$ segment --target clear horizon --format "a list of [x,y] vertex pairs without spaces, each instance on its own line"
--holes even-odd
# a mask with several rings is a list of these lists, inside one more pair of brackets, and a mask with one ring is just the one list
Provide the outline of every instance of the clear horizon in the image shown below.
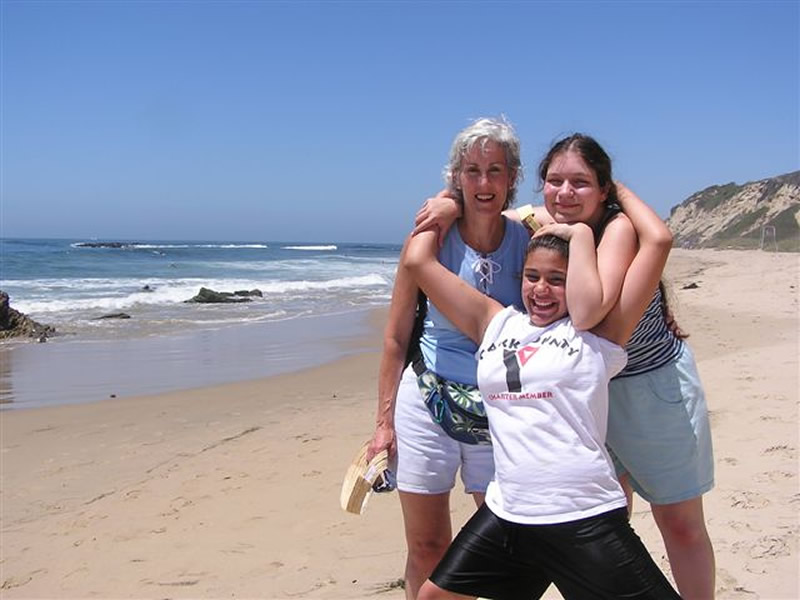
[[222,244],[226,243],[241,244],[306,244],[312,246],[323,246],[333,244],[402,246],[402,242],[362,241],[340,240],[312,241],[301,239],[273,240],[265,239],[242,239],[224,238],[220,239],[204,238],[193,239],[185,238],[148,238],[138,237],[130,238],[112,237],[94,237],[90,238],[66,236],[56,237],[13,236],[1,235],[0,241],[35,240],[69,241],[73,242],[89,242],[110,243],[115,242],[130,243],[141,242],[150,243],[159,242],[182,243],[201,243]]
[[799,170],[800,162],[800,4],[794,2],[600,2],[596,3],[382,2],[27,2],[8,0],[0,4],[2,43],[0,55],[0,237],[127,240],[401,243],[423,199],[438,192],[452,137],[474,117],[506,115],[521,136],[526,174],[516,202],[539,202],[535,166],[553,140],[579,130],[595,136],[614,158],[615,173],[664,216],[692,194],[713,185],[742,184]]

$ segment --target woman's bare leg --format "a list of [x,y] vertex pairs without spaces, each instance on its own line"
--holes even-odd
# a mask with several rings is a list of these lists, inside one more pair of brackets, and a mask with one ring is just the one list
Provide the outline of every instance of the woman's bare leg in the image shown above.
[[444,590],[429,580],[423,585],[418,596],[418,600],[469,600],[475,597],[462,595]]
[[661,533],[668,555],[673,575],[679,591],[684,600],[709,600],[714,598],[715,588],[715,561],[713,549],[705,524],[702,500],[701,496],[696,498],[672,504],[658,505],[651,505],[652,513]]
[[407,549],[407,557],[405,573],[405,592],[407,600],[416,600],[420,588],[443,556],[451,541],[452,535],[449,506],[449,493],[429,495],[399,492],[404,521]]

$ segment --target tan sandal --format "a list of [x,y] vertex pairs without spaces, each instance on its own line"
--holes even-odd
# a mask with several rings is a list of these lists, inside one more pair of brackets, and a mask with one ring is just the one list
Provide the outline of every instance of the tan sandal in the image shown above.
[[367,462],[366,457],[369,441],[362,445],[357,454],[349,466],[343,482],[340,498],[341,507],[346,511],[355,514],[362,514],[375,484],[384,474],[388,467],[388,453],[384,450],[375,455],[371,461]]

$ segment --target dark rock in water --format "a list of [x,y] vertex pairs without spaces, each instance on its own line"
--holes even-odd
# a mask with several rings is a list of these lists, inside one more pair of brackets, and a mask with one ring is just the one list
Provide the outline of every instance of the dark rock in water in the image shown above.
[[56,334],[55,328],[51,326],[41,324],[37,322],[9,306],[9,296],[4,292],[0,290],[0,339],[15,337],[27,337],[37,339],[39,342],[46,341],[47,338]]
[[249,291],[243,290],[234,291],[234,296],[251,297],[263,297],[263,293],[258,289],[254,289]]
[[699,287],[699,285],[697,283],[693,282],[683,286],[682,289],[698,289]]
[[76,247],[95,248],[116,248],[116,249],[129,247],[132,243],[114,242],[80,242],[75,244]]
[[9,299],[8,295],[4,292],[0,291],[0,324],[8,323],[9,317],[9,311],[11,310],[9,304]]
[[111,313],[96,317],[91,320],[110,319],[129,319],[132,317],[128,314],[123,312],[118,312],[116,313]]
[[235,303],[250,302],[252,298],[237,296],[230,292],[219,292],[203,287],[201,287],[197,295],[184,302],[209,303]]

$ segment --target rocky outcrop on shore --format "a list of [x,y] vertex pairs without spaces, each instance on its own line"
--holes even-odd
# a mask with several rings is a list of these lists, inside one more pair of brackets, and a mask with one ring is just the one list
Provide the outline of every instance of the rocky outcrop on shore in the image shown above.
[[201,287],[197,295],[184,302],[191,303],[237,303],[250,302],[253,297],[263,297],[262,293],[259,289],[249,290],[240,290],[232,292],[220,292],[205,287]]
[[37,339],[39,341],[44,341],[48,338],[56,334],[55,328],[51,326],[40,324],[22,313],[10,307],[9,300],[9,296],[4,292],[0,290],[0,339],[16,337],[24,337]]
[[667,224],[673,233],[676,247],[693,248],[761,248],[765,250],[800,251],[800,171],[790,173],[739,185],[732,183],[712,186],[694,194],[672,209]]

